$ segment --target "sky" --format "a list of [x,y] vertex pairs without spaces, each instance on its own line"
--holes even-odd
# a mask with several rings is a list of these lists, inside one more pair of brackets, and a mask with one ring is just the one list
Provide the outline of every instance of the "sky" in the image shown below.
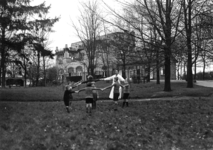
[[[54,32],[50,34],[49,41],[50,41],[49,48],[55,50],[57,46],[59,49],[63,49],[67,43],[68,47],[70,47],[72,43],[80,41],[77,35],[75,30],[72,26],[72,21],[75,23],[79,15],[80,15],[79,10],[81,7],[80,2],[86,2],[90,0],[34,0],[32,3],[32,5],[36,5],[41,3],[45,1],[46,5],[51,5],[50,11],[48,16],[51,17],[60,17],[60,21],[56,22],[53,28]],[[116,9],[117,6],[118,8],[118,3],[115,2],[115,0],[103,0],[108,5],[114,9]],[[97,0],[100,4],[104,4],[102,2],[102,0]]]
[[[34,0],[31,5],[37,5],[45,1],[47,5],[51,5],[50,11],[49,13],[49,17],[60,17],[60,21],[56,22],[53,28],[54,32],[50,34],[50,35],[49,39],[50,43],[48,47],[53,50],[53,53],[55,50],[57,46],[59,49],[63,49],[67,43],[68,47],[70,47],[72,43],[80,41],[80,40],[76,34],[75,30],[72,26],[72,20],[75,23],[80,14],[79,10],[81,7],[80,2],[87,2],[90,0]],[[119,11],[121,8],[119,4],[116,0],[96,0],[99,2],[101,11],[102,10],[106,10],[107,9],[102,2],[103,1],[108,5],[114,10]],[[207,68],[208,71],[212,66],[209,66]],[[199,66],[197,70],[200,70]],[[128,2],[131,0],[127,0]]]

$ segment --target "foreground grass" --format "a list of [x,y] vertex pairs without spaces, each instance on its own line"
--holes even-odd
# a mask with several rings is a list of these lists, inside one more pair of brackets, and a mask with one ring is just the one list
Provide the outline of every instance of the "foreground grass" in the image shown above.
[[[195,84],[194,88],[186,88],[186,82],[181,82],[171,83],[172,91],[170,92],[165,92],[163,91],[164,87],[164,82],[159,85],[153,82],[149,82],[151,83],[139,84],[132,84],[132,90],[130,96],[132,98],[139,98],[160,97],[164,97],[185,96],[191,96],[196,97],[209,96],[213,94],[213,88],[212,88],[197,86]],[[9,101],[58,101],[62,100],[63,94],[63,90],[62,86],[58,86],[56,87],[30,87],[26,88],[22,87],[14,87],[10,89],[9,88],[5,89],[1,88],[0,91],[0,100]],[[108,99],[108,94],[109,96],[110,89],[104,91],[100,91],[100,99]],[[103,81],[100,81],[96,83],[96,87],[102,88],[110,85],[112,83],[107,83]],[[78,94],[73,94],[74,99],[84,99],[84,92],[82,92]],[[81,85],[79,88],[73,89],[76,90],[85,87],[85,85]]]
[[73,108],[70,114],[66,113],[62,102],[0,102],[0,149],[5,150],[13,149],[18,150],[63,150],[140,150],[171,150],[172,148],[176,150],[206,150],[213,147],[213,101],[209,100],[201,100],[190,99],[192,100],[168,101],[130,102],[130,108],[120,108],[117,112],[111,110],[112,102],[98,102],[98,107],[89,118],[85,112],[84,102],[73,102]]

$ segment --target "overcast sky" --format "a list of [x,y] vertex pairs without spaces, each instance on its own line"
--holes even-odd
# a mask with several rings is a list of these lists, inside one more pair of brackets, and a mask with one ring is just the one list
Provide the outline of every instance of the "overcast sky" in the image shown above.
[[[61,18],[54,26],[53,29],[55,32],[50,34],[50,39],[51,43],[49,46],[49,48],[54,49],[57,47],[60,49],[64,48],[66,43],[69,47],[72,43],[79,41],[79,39],[76,35],[76,31],[73,28],[71,24],[71,18],[74,22],[79,15],[79,8],[81,7],[80,2],[86,2],[90,0],[34,0],[32,4],[35,5],[39,4],[45,1],[47,6],[48,5],[51,4],[51,7],[49,15],[52,17],[57,16]],[[104,1],[114,9],[118,6],[118,3],[115,2],[115,0],[104,0]],[[97,0],[99,2],[103,4],[101,1],[103,0]]]

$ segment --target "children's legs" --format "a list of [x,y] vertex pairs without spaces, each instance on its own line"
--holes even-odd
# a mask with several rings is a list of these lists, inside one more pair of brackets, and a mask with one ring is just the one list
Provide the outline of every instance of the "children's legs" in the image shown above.
[[96,100],[94,100],[93,103],[93,109],[96,109]]
[[118,101],[119,93],[114,93],[114,108],[115,106],[114,110],[117,111],[118,103]]
[[71,107],[72,102],[70,100],[69,105],[70,109]]
[[126,103],[127,95],[125,92],[123,95],[123,103],[122,107],[124,107]]
[[128,106],[128,99],[126,99],[126,103],[125,101],[127,108]]
[[88,113],[88,108],[89,110],[88,106],[89,108],[88,99],[87,97],[86,100],[86,113]]
[[124,98],[122,107],[124,107],[126,103],[126,98],[125,100]]
[[89,112],[91,116],[91,114],[92,105],[93,99],[91,98],[87,98],[86,101],[86,111],[88,114]]
[[64,100],[64,102],[66,109],[68,113],[70,112],[69,109],[69,100]]
[[113,110],[117,111],[118,105],[118,101],[115,101],[115,109]]
[[86,106],[86,112],[90,114],[88,115],[91,115],[92,105],[92,103],[87,103]]
[[68,113],[70,113],[69,108],[69,106],[66,106],[66,109]]
[[96,109],[96,106],[97,94],[95,94],[93,95],[93,99],[92,108],[95,109]]
[[127,93],[126,101],[126,105],[128,108],[128,105],[129,93]]
[[92,104],[93,103],[89,103],[89,112],[91,115]]

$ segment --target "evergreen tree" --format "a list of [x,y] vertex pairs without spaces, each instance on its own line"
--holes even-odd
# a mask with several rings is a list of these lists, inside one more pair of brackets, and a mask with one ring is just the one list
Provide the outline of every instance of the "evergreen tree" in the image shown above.
[[[34,41],[38,39],[38,37],[35,37],[30,31],[34,28],[34,24],[38,22],[38,20],[33,20],[32,16],[42,16],[42,14],[47,14],[50,7],[51,6],[45,7],[45,3],[39,4],[41,5],[31,6],[30,4],[31,0],[1,0],[0,3],[0,37],[1,35],[0,41],[1,47],[0,45],[1,53],[1,64],[0,75],[2,87],[6,87],[5,86],[6,64],[7,66],[9,56],[15,51],[15,52],[19,53],[23,50],[25,45],[28,43],[28,44],[32,44],[33,42]],[[40,22],[42,22],[41,19]]]

